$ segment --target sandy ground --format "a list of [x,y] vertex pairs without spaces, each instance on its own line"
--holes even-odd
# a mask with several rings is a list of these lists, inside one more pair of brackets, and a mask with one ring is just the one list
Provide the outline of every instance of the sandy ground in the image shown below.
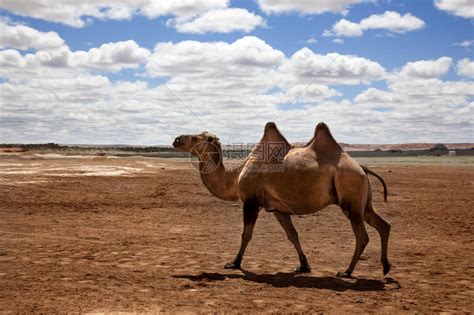
[[199,175],[186,160],[134,158],[93,158],[23,155],[10,154],[0,156],[0,311],[5,312],[62,312],[163,311],[288,312],[424,312],[472,312],[474,296],[474,212],[473,201],[474,159],[442,160],[399,160],[364,160],[385,178],[389,187],[389,203],[382,203],[381,185],[373,179],[376,210],[392,225],[389,255],[394,266],[387,278],[383,277],[379,257],[379,238],[375,230],[368,227],[370,242],[354,273],[355,279],[340,279],[334,275],[347,267],[352,256],[355,241],[348,221],[336,206],[312,215],[293,218],[313,270],[312,274],[296,275],[292,272],[298,264],[296,253],[272,214],[262,212],[243,263],[243,271],[227,271],[222,266],[233,258],[239,247],[242,217],[240,204],[218,200],[210,195],[201,184]]

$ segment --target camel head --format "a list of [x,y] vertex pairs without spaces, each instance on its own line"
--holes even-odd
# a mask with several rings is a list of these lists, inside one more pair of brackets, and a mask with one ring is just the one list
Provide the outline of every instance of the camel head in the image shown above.
[[176,137],[173,143],[174,148],[178,150],[188,152],[196,156],[201,157],[207,153],[211,153],[220,152],[221,148],[221,145],[217,136],[206,131],[202,132],[202,133],[194,135],[183,135]]

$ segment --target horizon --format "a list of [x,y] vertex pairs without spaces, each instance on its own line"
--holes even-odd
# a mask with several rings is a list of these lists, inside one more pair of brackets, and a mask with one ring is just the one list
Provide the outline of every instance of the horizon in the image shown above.
[[285,0],[216,0],[203,2],[197,0],[164,2],[149,0],[131,1],[119,0],[110,4],[89,0],[79,2],[38,0],[23,2],[5,0],[0,3],[0,126],[1,142],[16,143],[71,143],[97,144],[121,143],[146,146],[171,143],[177,135],[210,130],[219,135],[222,143],[241,143],[249,139],[260,139],[265,122],[275,121],[282,133],[294,142],[303,142],[310,138],[317,122],[325,120],[338,142],[360,144],[453,143],[474,143],[474,31],[474,7],[467,1],[449,0],[393,1],[381,0],[295,1]]
[[[35,145],[56,144],[62,146],[88,146],[92,147],[96,146],[98,147],[102,146],[107,147],[119,146],[140,147],[168,147],[173,148],[172,144],[141,144],[113,143],[99,143],[95,144],[87,143],[62,143],[51,141],[46,142],[17,143],[14,142],[10,143],[6,143],[0,142],[0,148],[2,144],[3,145]],[[408,145],[430,145],[441,144],[453,146],[454,145],[459,145],[474,146],[474,142],[418,142],[396,143],[355,143],[337,142],[341,145],[352,146],[385,146]],[[220,143],[224,146],[239,145],[254,145],[258,143],[258,142],[238,142]],[[290,144],[302,144],[307,142],[291,142],[290,140]]]

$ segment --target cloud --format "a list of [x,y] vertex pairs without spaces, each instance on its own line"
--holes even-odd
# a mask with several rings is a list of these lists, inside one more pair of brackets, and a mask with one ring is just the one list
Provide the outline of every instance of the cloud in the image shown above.
[[101,0],[97,1],[88,0],[80,1],[64,1],[59,5],[53,1],[37,0],[28,1],[28,2],[12,0],[3,0],[0,6],[1,8],[12,12],[17,15],[23,16],[27,16],[54,22],[60,23],[74,27],[83,27],[86,25],[85,16],[103,19],[119,19],[130,18],[132,12],[136,10],[138,6],[134,4],[134,1],[121,0],[114,1],[113,5],[109,4],[105,1]]
[[[212,42],[202,41],[159,42],[151,53],[133,41],[109,43],[84,51],[73,51],[67,46],[24,53],[14,49],[0,50],[0,66],[2,102],[0,102],[0,132],[3,142],[119,143],[145,144],[169,144],[177,134],[196,133],[206,129],[219,135],[223,143],[257,141],[266,122],[275,121],[290,141],[307,141],[312,135],[315,125],[321,121],[327,121],[338,141],[374,143],[430,141],[470,141],[474,108],[472,101],[473,81],[444,81],[440,78],[451,65],[450,57],[410,62],[398,70],[386,69],[381,64],[364,57],[334,53],[322,54],[305,47],[291,55],[287,55],[257,37],[245,36],[232,42],[216,41]],[[137,68],[145,65],[146,75],[156,78],[149,82],[166,81],[166,85],[139,81],[116,81],[116,76],[106,77],[108,73],[127,68]],[[368,84],[377,80],[386,80],[386,90],[369,86],[354,99],[341,99],[347,84]]]
[[251,36],[246,36],[232,43],[220,42],[183,41],[178,43],[158,43],[155,47],[154,51],[148,61],[147,68],[148,72],[153,76],[170,76],[179,75],[206,76],[211,73],[222,73],[229,77],[243,75],[249,73],[246,71],[264,69],[269,70],[278,65],[284,60],[284,54],[280,51],[274,49],[259,38]]
[[167,25],[173,27],[178,31],[184,33],[196,33],[200,34],[212,32],[217,33],[228,33],[236,31],[239,31],[247,33],[258,27],[266,26],[265,20],[261,17],[250,12],[245,9],[235,8],[227,8],[225,9],[215,9],[198,16],[190,18],[175,18],[167,21]]
[[473,127],[471,118],[474,113],[474,103],[469,101],[474,95],[474,82],[452,81],[445,81],[432,79],[401,79],[389,82],[387,90],[382,90],[371,87],[356,96],[354,100],[354,106],[360,110],[367,109],[379,114],[374,116],[383,119],[380,128],[373,129],[383,139],[390,139],[394,142],[467,142],[472,141],[472,133]]
[[474,45],[474,40],[464,40],[464,41],[457,43],[452,44],[455,46],[458,46],[468,49],[470,49],[468,48]]
[[189,0],[183,1],[178,0],[156,1],[147,0],[141,8],[141,13],[150,18],[155,18],[161,16],[173,15],[179,17],[190,17],[203,14],[211,10],[224,9],[228,7],[230,0],[208,0],[204,1],[200,0]]
[[354,23],[345,19],[341,19],[343,20],[339,20],[336,24],[334,24],[332,28],[332,32],[325,30],[323,34],[323,36],[329,36],[334,35],[339,36],[358,37],[363,35],[363,31],[362,26],[356,23]]
[[307,85],[301,84],[290,87],[283,93],[277,93],[273,95],[278,98],[278,102],[281,104],[298,104],[302,103],[311,104],[318,103],[324,100],[339,96],[343,95],[338,91],[329,87],[324,85],[315,84]]
[[401,101],[401,96],[390,92],[371,87],[355,97],[354,101],[357,103],[368,104],[373,104],[373,107],[385,106],[395,104]]
[[17,68],[24,67],[26,63],[24,59],[20,53],[16,50],[12,49],[8,49],[0,51],[0,64],[1,68]]
[[28,2],[12,0],[3,0],[0,5],[0,9],[5,9],[18,15],[32,17],[59,23],[78,28],[84,27],[94,19],[107,20],[129,20],[135,15],[141,15],[151,19],[163,16],[174,16],[167,21],[167,25],[173,27],[179,32],[200,34],[209,32],[222,33],[228,33],[236,31],[249,32],[258,27],[266,27],[265,20],[261,17],[242,8],[228,8],[230,0],[188,0],[184,1],[178,0],[155,1],[149,0],[116,0],[112,1],[98,0],[62,1],[60,5],[47,0],[33,0]]
[[385,69],[378,63],[365,58],[349,55],[343,55],[336,53],[330,53],[325,55],[317,54],[307,48],[303,48],[292,55],[289,59],[285,60],[279,68],[277,75],[287,84],[293,85],[297,82],[311,82],[325,84],[346,84],[350,85],[368,82],[381,79],[385,76]]
[[397,75],[402,76],[408,78],[422,78],[426,79],[433,78],[438,78],[446,74],[449,70],[452,64],[452,58],[448,57],[442,57],[436,60],[423,60],[412,62],[408,62]]
[[294,12],[305,14],[319,14],[327,12],[342,13],[347,10],[350,5],[352,5],[363,2],[363,0],[321,0],[317,1],[297,0],[257,0],[260,7],[266,14],[276,14]]
[[87,70],[98,70],[103,71],[116,72],[126,68],[136,68],[141,64],[145,63],[150,53],[147,49],[139,47],[137,43],[132,40],[104,44],[97,48],[92,48],[87,51],[71,51],[68,46],[63,46],[57,49],[42,50],[24,55],[21,55],[18,51],[10,49],[0,51],[0,75],[10,78],[28,77],[34,74],[45,76],[57,76],[59,72],[64,71],[70,74],[73,72],[83,72]]
[[112,1],[100,0],[62,1],[59,6],[57,2],[49,0],[33,0],[29,1],[3,0],[0,5],[0,8],[10,11],[21,16],[27,16],[45,20],[64,24],[69,26],[81,28],[87,25],[87,18],[94,18],[104,20],[124,20],[131,19],[133,15],[137,14],[152,18],[171,15],[179,17],[188,17],[201,14],[213,9],[220,9],[225,8],[229,5],[229,0],[208,0],[204,1],[194,0],[188,0],[184,1],[176,0],[157,1],[147,0],[116,0]]
[[402,33],[421,29],[425,26],[425,22],[409,13],[407,13],[402,16],[397,12],[387,11],[379,15],[372,15],[363,19],[358,23],[352,22],[346,19],[342,19],[335,23],[330,30],[325,30],[322,36],[335,36],[358,37],[362,36],[365,31],[372,29],[382,29],[398,33]]
[[439,79],[448,72],[452,64],[452,58],[448,57],[442,57],[435,60],[421,60],[406,63],[399,72],[395,72],[387,77],[388,90],[383,90],[370,87],[355,97],[355,103],[371,108],[384,107],[388,107],[394,109],[399,109],[398,114],[402,114],[409,113],[417,115],[422,115],[423,110],[438,115],[434,112],[439,108],[451,109],[456,106],[465,105],[469,102],[469,98],[474,96],[474,82],[454,81],[443,81]]
[[458,62],[456,67],[457,73],[460,76],[469,77],[474,78],[474,62],[467,58],[466,58],[459,61]]
[[[247,117],[249,110],[256,114],[265,112],[269,112],[274,105],[275,97],[265,92],[275,86],[274,78],[272,74],[283,61],[286,56],[280,51],[275,49],[257,37],[246,36],[231,43],[221,42],[210,42],[184,41],[177,43],[158,43],[146,66],[147,72],[151,77],[159,77],[170,78],[167,82],[168,89],[179,95],[179,99],[190,106],[202,116],[211,118],[218,113],[223,116]],[[224,126],[226,119],[216,117],[216,120],[212,120],[214,124]],[[185,112],[189,115],[189,111],[184,107]],[[199,122],[194,118],[195,124]]]
[[147,49],[140,47],[134,40],[130,40],[126,41],[104,44],[97,48],[93,48],[86,52],[79,51],[72,54],[73,63],[76,63],[81,66],[88,68],[100,70],[103,69],[110,71],[118,71],[124,68],[135,68],[146,61],[150,53]]
[[435,0],[434,3],[436,8],[440,10],[446,11],[451,14],[462,17],[467,18],[474,18],[474,6],[471,0]]
[[339,44],[343,44],[344,42],[345,41],[339,38],[336,38],[331,41],[334,43]]
[[311,37],[307,39],[306,43],[309,44],[316,44],[317,42],[317,40],[313,37]]
[[2,34],[0,37],[0,48],[14,48],[23,50],[34,49],[51,49],[58,48],[64,45],[64,40],[55,32],[42,32],[24,25],[12,25],[4,21],[0,20],[0,33]]
[[[289,58],[257,37],[247,36],[231,43],[186,41],[175,43],[158,43],[146,66],[148,72],[151,76],[170,78],[166,84],[185,104],[189,104],[204,122],[209,121],[213,130],[219,131],[222,139],[237,138],[242,141],[251,137],[251,131],[261,129],[261,124],[279,115],[278,107],[283,106],[291,110],[300,103],[304,103],[304,107],[313,106],[329,101],[335,97],[341,96],[340,92],[328,86],[330,84],[355,84],[381,78],[386,72],[378,63],[360,57],[335,54],[319,55],[304,47]],[[314,121],[308,121],[305,125],[309,130],[314,128]],[[234,125],[233,131],[227,129],[230,120]],[[180,110],[190,116],[187,109],[180,105]],[[201,123],[194,117],[192,123]],[[293,120],[289,116],[285,114],[285,119]]]
[[442,109],[447,111],[461,105],[467,105],[471,97],[474,96],[474,82],[454,81],[444,81],[437,79],[413,79],[409,80],[401,80],[389,82],[388,90],[382,90],[371,87],[357,95],[354,100],[357,104],[369,108],[387,107],[397,111],[397,115],[425,115],[429,113],[433,115],[439,115],[436,111]]

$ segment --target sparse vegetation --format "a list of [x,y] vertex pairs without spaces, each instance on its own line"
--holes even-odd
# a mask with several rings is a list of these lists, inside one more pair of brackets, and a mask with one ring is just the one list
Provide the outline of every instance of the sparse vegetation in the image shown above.
[[[14,152],[37,151],[58,151],[64,154],[95,154],[102,155],[109,154],[122,156],[133,155],[156,156],[171,157],[180,157],[184,156],[182,152],[177,152],[174,148],[166,146],[143,146],[121,145],[64,145],[51,142],[47,143],[28,144],[8,143],[0,143],[0,151],[6,153]],[[448,155],[448,149],[440,151],[441,145],[435,145],[428,149],[409,149],[403,150],[396,148],[394,149],[384,150],[377,148],[371,151],[359,150],[353,151],[348,149],[348,153],[353,157],[374,157],[431,156]],[[250,152],[253,147],[246,147],[237,149],[233,147],[231,148],[223,148],[223,156],[227,159],[234,159],[245,158]],[[474,147],[470,148],[465,148],[449,149],[456,152],[457,156],[474,156]]]
[[4,143],[0,144],[0,148],[20,148],[30,150],[47,150],[54,149],[59,150],[68,148],[67,146],[63,146],[55,143],[50,142],[52,143],[28,144],[6,144]]
[[50,142],[52,143],[28,144],[4,143],[0,144],[0,148],[20,148],[26,150],[73,150],[96,151],[114,151],[137,152],[175,152],[174,148],[170,147],[158,146],[115,146],[111,145],[103,146],[90,146],[68,145],[61,145],[56,143]]

